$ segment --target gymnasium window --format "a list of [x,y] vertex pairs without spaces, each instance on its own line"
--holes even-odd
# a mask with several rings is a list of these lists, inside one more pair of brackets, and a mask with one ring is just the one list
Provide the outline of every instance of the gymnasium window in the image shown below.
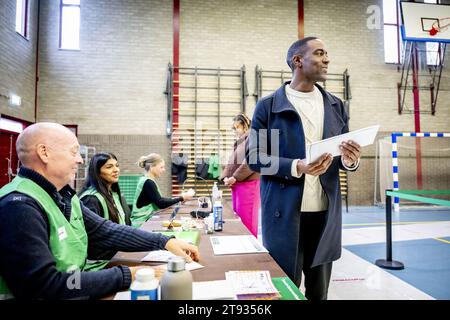
[[79,50],[80,48],[79,42],[80,24],[80,0],[60,0],[60,40],[59,45],[60,49]]
[[401,36],[399,32],[400,13],[397,0],[383,0],[384,36],[384,46],[385,62],[397,64],[402,63],[401,51],[402,47],[402,41]]
[[[402,53],[403,47],[403,43],[400,32],[401,12],[400,14],[399,0],[383,0],[384,47],[385,59],[386,63],[400,64],[403,63],[403,58]],[[440,43],[430,42],[425,42],[427,65],[438,65],[440,62],[440,57],[438,53],[440,47]],[[439,0],[424,0],[425,3],[439,3]]]
[[16,32],[23,36],[23,37],[28,38],[28,21],[29,11],[28,9],[29,5],[29,1],[27,0],[16,0],[16,26],[15,28]]

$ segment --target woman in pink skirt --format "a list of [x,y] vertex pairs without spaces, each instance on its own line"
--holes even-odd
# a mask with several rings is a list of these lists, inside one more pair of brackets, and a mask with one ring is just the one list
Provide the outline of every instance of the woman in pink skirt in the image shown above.
[[233,129],[238,140],[234,143],[232,154],[220,177],[226,185],[230,186],[232,191],[233,210],[239,215],[244,224],[255,237],[257,237],[258,229],[258,216],[260,205],[260,191],[259,174],[251,170],[246,163],[245,157],[248,150],[247,143],[251,121],[243,112],[233,118]]

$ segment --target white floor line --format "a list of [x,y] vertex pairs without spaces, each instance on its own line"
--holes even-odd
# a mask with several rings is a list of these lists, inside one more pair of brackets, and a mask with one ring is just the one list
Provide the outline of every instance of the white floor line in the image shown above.
[[[422,239],[440,237],[450,237],[450,221],[441,221],[434,223],[421,223],[406,225],[394,225],[392,228],[392,235],[393,241],[415,240]],[[369,227],[361,228],[343,229],[342,236],[342,245],[353,245],[386,242],[386,226],[381,227]]]
[[434,300],[434,298],[407,283],[384,270],[343,248],[341,258],[333,263],[333,268],[329,290],[328,299],[333,300]]

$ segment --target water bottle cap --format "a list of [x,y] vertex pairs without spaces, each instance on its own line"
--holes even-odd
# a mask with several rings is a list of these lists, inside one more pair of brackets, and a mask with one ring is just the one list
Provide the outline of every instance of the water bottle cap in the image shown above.
[[154,269],[150,268],[141,268],[136,271],[136,280],[144,282],[146,281],[150,281],[154,279],[155,275]]
[[184,258],[177,256],[173,257],[170,257],[168,260],[167,270],[174,272],[181,271],[185,270],[185,262]]

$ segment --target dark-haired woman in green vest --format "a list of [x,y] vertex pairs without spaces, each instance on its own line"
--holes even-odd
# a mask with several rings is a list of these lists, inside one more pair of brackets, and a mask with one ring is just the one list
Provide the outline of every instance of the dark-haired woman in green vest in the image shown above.
[[[111,153],[96,153],[90,161],[87,179],[80,194],[80,198],[84,205],[103,218],[119,224],[127,225],[131,225],[130,218],[130,211],[127,203],[122,197],[118,183],[120,171],[119,164],[115,155]],[[85,269],[90,270],[98,270],[104,268],[108,263],[110,259],[116,252],[109,251],[96,253],[98,260],[88,260]]]
[[195,193],[191,188],[188,192],[183,192],[180,197],[168,198],[162,197],[159,187],[156,181],[160,178],[165,171],[165,163],[163,159],[159,154],[153,153],[141,157],[138,162],[138,166],[145,169],[145,174],[138,182],[135,194],[131,218],[132,225],[139,228],[142,224],[153,216],[153,212],[157,210],[166,208],[181,201],[191,200]]

